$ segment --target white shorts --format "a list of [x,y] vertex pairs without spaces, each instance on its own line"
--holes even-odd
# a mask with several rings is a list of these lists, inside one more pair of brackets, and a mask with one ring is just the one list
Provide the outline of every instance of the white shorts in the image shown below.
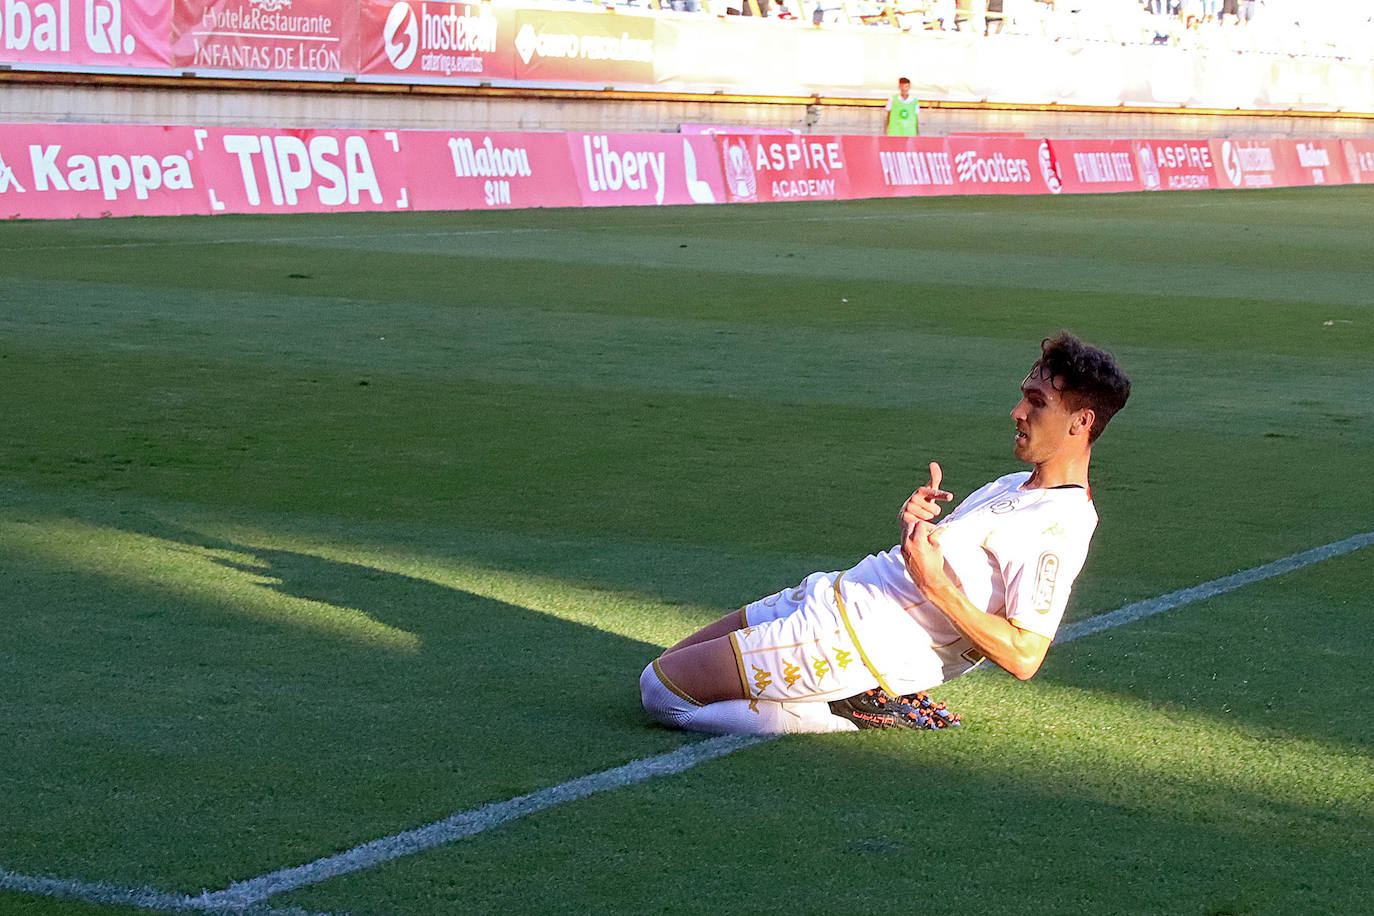
[[835,596],[835,582],[840,573],[813,573],[803,583],[747,605],[740,612],[745,628],[730,634],[741,681],[748,698],[781,701],[827,701],[840,699],[882,686],[900,695],[934,687],[947,678],[926,633],[906,612],[864,613],[857,609],[842,609]]

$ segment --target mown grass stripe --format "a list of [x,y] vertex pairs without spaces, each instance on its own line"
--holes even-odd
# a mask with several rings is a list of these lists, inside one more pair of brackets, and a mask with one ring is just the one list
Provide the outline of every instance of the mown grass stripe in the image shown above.
[[[428,825],[374,840],[337,854],[232,884],[223,890],[194,896],[180,896],[151,889],[132,889],[101,882],[27,876],[0,869],[0,888],[93,903],[126,905],[168,913],[211,913],[300,914],[301,910],[272,910],[261,906],[269,897],[363,870],[406,856],[461,840],[549,808],[658,777],[678,774],[700,764],[774,739],[770,737],[718,736],[651,758],[646,758],[503,801],[456,813]],[[1057,645],[1140,620],[1373,545],[1373,530],[1194,586],[1148,599],[1063,627],[1053,643]]]

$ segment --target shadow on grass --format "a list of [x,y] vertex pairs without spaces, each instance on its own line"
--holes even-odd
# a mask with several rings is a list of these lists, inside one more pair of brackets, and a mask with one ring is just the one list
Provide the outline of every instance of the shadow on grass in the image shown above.
[[[81,558],[0,551],[0,594],[7,605],[25,610],[0,658],[0,684],[8,698],[0,729],[15,736],[15,748],[0,782],[13,813],[0,829],[0,860],[7,868],[196,890],[316,857],[489,801],[498,800],[679,746],[689,737],[650,727],[637,702],[636,675],[660,648],[511,604],[376,567],[236,543],[140,512],[112,516],[91,506],[82,522],[111,525],[162,561],[226,571],[234,589],[203,590],[150,575],[82,568]],[[370,644],[301,622],[310,613],[358,615],[416,638],[413,649]],[[122,542],[119,562],[137,562]],[[235,596],[257,606],[247,614]]]

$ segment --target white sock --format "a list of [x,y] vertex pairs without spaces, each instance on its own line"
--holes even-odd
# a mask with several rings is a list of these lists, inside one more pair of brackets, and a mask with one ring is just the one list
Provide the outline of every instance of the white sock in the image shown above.
[[834,715],[826,702],[782,702],[763,700],[725,700],[703,705],[699,704],[667,685],[651,663],[643,671],[640,680],[642,702],[647,712],[662,724],[687,730],[724,734],[768,735],[798,733],[825,733],[857,730],[857,726],[850,720]]

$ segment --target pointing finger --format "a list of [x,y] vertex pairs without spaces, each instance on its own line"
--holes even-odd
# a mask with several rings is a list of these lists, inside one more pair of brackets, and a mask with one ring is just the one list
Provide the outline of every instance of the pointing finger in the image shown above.
[[942,470],[938,462],[931,461],[929,465],[930,479],[928,487],[933,490],[939,490],[942,477]]

